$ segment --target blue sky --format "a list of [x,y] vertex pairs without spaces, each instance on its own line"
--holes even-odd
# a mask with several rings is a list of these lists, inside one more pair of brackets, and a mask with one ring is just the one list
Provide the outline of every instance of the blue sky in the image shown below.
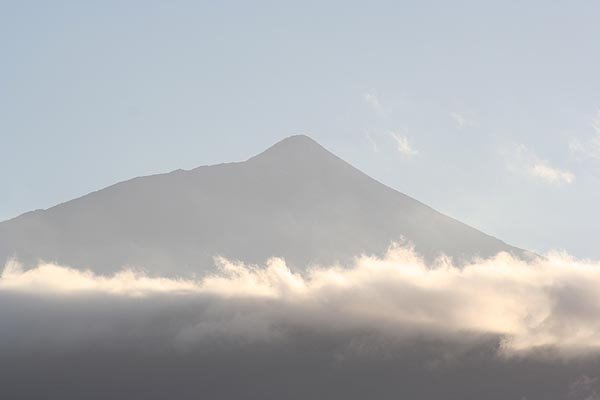
[[440,210],[515,245],[539,251],[562,248],[578,256],[600,258],[600,78],[600,3],[587,1],[557,2],[343,2],[188,2],[176,1],[62,2],[0,1],[0,185],[0,221],[29,210],[48,207],[130,177],[247,158],[288,135],[305,133],[373,177]]

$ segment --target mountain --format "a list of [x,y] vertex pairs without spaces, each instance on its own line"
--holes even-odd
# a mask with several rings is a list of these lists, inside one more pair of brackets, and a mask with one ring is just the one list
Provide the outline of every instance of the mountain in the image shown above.
[[460,261],[474,257],[488,257],[505,250],[521,257],[525,252],[440,213],[417,201],[376,181],[329,152],[307,136],[291,136],[245,162],[228,163],[131,179],[48,209],[30,212],[0,224],[0,262],[14,256],[29,267],[41,259],[93,270],[99,273],[112,273],[125,265],[140,266],[155,274],[174,275],[201,274],[214,268],[213,257],[219,255],[258,264],[273,256],[283,257],[295,268],[302,268],[312,263],[344,262],[361,253],[382,255],[392,241],[407,239],[428,261],[443,253]]

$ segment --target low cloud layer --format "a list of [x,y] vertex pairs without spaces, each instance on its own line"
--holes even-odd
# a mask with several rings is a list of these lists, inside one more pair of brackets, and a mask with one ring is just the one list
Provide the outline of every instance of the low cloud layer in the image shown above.
[[220,270],[202,280],[183,280],[149,277],[138,271],[126,270],[111,276],[101,276],[60,265],[44,264],[26,271],[15,261],[8,262],[0,278],[0,349],[4,362],[0,367],[0,381],[9,393],[27,393],[31,397],[43,392],[45,398],[74,398],[92,387],[97,397],[127,398],[122,389],[150,398],[197,398],[199,391],[212,398],[278,398],[321,398],[364,398],[378,392],[377,398],[417,397],[472,398],[471,394],[488,398],[557,398],[584,399],[597,392],[600,372],[600,263],[576,259],[564,253],[555,253],[527,262],[503,254],[458,268],[445,258],[428,267],[410,248],[392,246],[384,258],[360,256],[353,265],[321,266],[302,274],[291,272],[282,259],[273,259],[265,266],[252,266],[219,258]]
[[530,352],[543,348],[551,350],[562,357],[575,357],[600,352],[600,263],[576,259],[563,253],[553,253],[527,263],[503,253],[492,259],[477,261],[460,268],[453,266],[449,260],[440,259],[434,267],[428,266],[410,249],[393,246],[384,258],[358,257],[354,265],[317,267],[302,275],[291,272],[282,259],[272,259],[266,266],[249,266],[219,258],[220,272],[198,281],[149,277],[140,272],[126,270],[108,277],[53,264],[41,264],[36,269],[23,270],[16,261],[8,262],[0,279],[0,292],[41,297],[58,297],[72,301],[91,296],[109,296],[134,299],[138,302],[151,298],[167,297],[189,302],[206,301],[219,304],[223,314],[203,315],[201,311],[172,338],[193,341],[207,334],[216,334],[248,340],[267,341],[283,335],[278,326],[295,327],[307,330],[335,332],[368,330],[395,339],[426,335],[445,338],[464,335],[496,335],[503,338],[499,353],[506,356]]

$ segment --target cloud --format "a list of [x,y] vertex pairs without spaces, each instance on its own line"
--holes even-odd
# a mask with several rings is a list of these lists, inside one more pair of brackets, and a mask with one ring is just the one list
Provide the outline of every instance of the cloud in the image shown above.
[[591,124],[593,129],[595,133],[595,140],[597,140],[599,145],[600,143],[600,110],[598,110],[594,118],[593,119]]
[[573,138],[569,144],[569,148],[573,154],[577,155],[585,159],[593,159],[597,160],[600,159],[600,110],[597,111],[590,124],[593,131],[592,137],[584,141],[576,138]]
[[318,331],[339,334],[368,331],[397,340],[419,337],[458,338],[462,335],[494,335],[503,338],[499,353],[506,355],[525,354],[540,348],[550,348],[565,358],[600,353],[600,298],[597,293],[600,282],[600,263],[576,259],[563,253],[553,253],[528,262],[503,254],[488,260],[480,260],[459,269],[442,257],[433,268],[429,267],[409,248],[392,246],[384,258],[362,256],[350,267],[332,266],[316,267],[303,275],[291,271],[281,259],[272,259],[263,268],[219,259],[220,271],[201,280],[183,280],[148,277],[138,272],[126,271],[107,277],[52,264],[42,264],[32,270],[23,270],[14,260],[6,266],[0,278],[0,293],[29,294],[44,298],[62,297],[79,304],[80,299],[95,296],[143,300],[169,297],[193,304],[204,302],[219,306],[207,313],[201,305],[171,338],[189,345],[211,337],[233,337],[251,341],[267,342],[284,336],[290,327],[304,331]]
[[370,91],[363,94],[363,97],[365,101],[372,109],[374,111],[377,113],[382,113],[383,111],[383,107],[377,95],[374,91]]
[[575,179],[575,175],[571,172],[558,169],[549,165],[543,160],[537,160],[531,167],[530,171],[532,175],[542,179],[543,180],[552,183],[561,183],[571,184]]
[[410,157],[419,153],[418,150],[414,149],[410,144],[407,137],[395,132],[389,132],[389,135],[395,140],[397,145],[397,149],[402,155]]
[[511,169],[522,172],[534,178],[550,184],[570,184],[574,182],[576,178],[574,174],[570,171],[561,169],[553,166],[547,161],[539,157],[532,151],[525,146],[525,145],[515,145],[515,150],[512,159]]
[[196,291],[198,287],[193,281],[175,280],[164,278],[152,278],[145,276],[142,272],[129,269],[124,270],[110,277],[96,275],[89,271],[82,271],[53,264],[41,264],[35,269],[24,270],[20,264],[13,260],[7,263],[0,277],[0,290],[9,291],[24,291],[34,293],[41,293],[72,294],[89,292],[133,296],[145,296],[151,294],[163,293],[176,294]]
[[586,148],[584,144],[582,142],[575,138],[573,138],[569,143],[569,150],[574,153],[578,153],[582,154],[586,152]]
[[145,398],[192,398],[199,393],[212,398],[315,398],[314,388],[328,393],[328,398],[359,399],[376,393],[383,398],[517,398],[582,399],[598,392],[600,341],[600,263],[574,258],[564,253],[554,253],[528,261],[502,254],[487,260],[476,260],[460,269],[444,257],[428,267],[411,248],[392,246],[384,257],[360,256],[350,265],[317,266],[302,274],[290,270],[284,260],[275,258],[262,267],[218,258],[219,270],[200,280],[151,277],[128,269],[108,277],[46,262],[26,271],[15,260],[8,263],[0,277],[0,355],[0,382],[7,397],[78,398],[84,391],[100,398],[131,398],[132,392]]
[[366,131],[365,133],[365,137],[369,142],[371,145],[374,152],[379,152],[379,148],[376,142],[369,131]]
[[455,122],[457,129],[461,130],[467,128],[472,127],[477,125],[477,123],[473,120],[469,119],[465,116],[462,114],[454,112],[453,111],[450,115],[450,116]]

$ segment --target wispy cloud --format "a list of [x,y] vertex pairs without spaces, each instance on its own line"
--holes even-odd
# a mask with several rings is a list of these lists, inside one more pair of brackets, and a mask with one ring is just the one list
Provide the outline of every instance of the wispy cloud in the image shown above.
[[456,112],[452,112],[451,114],[450,112],[450,117],[454,120],[457,129],[461,130],[470,127],[476,126],[478,124],[473,120],[468,118],[464,115]]
[[570,171],[553,166],[550,162],[541,158],[523,144],[515,145],[515,150],[510,162],[510,168],[515,171],[522,172],[534,178],[550,184],[572,184],[575,180],[575,174]]
[[535,176],[544,180],[551,183],[561,183],[559,182],[570,184],[575,180],[575,175],[568,171],[559,169],[548,165],[545,161],[541,160],[537,160],[531,167],[531,173]]
[[569,148],[573,154],[575,154],[584,158],[593,159],[600,159],[600,110],[597,111],[590,124],[593,131],[592,137],[585,140],[581,140],[574,137],[569,144]]
[[408,157],[416,155],[420,152],[411,146],[407,137],[400,134],[396,132],[389,132],[389,134],[395,141],[397,146],[397,150],[403,155]]
[[378,96],[373,89],[370,91],[363,94],[363,97],[365,101],[372,109],[374,111],[378,113],[382,113],[383,111],[383,107],[381,102]]
[[367,140],[372,146],[373,151],[375,152],[379,152],[379,148],[376,141],[374,139],[369,131],[365,131],[365,137]]
[[600,144],[600,110],[598,110],[593,120],[592,121],[592,127],[594,130],[595,134],[595,138]]

